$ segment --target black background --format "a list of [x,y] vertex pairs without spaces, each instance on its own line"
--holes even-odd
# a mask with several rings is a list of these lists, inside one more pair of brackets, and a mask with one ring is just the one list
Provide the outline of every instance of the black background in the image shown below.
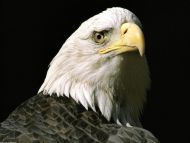
[[144,108],[144,112],[141,119],[144,127],[150,131],[162,142],[184,142],[188,137],[186,134],[188,119],[187,121],[189,102],[188,98],[189,94],[188,90],[187,68],[189,64],[188,60],[190,44],[188,27],[189,11],[188,5],[181,1],[176,2],[172,1],[167,3],[165,1],[137,0],[126,0],[121,1],[117,0],[73,1],[42,1],[14,1],[4,0],[2,7],[3,11],[3,26],[1,27],[3,31],[3,54],[3,58],[1,63],[3,72],[1,80],[2,84],[1,88],[0,109],[0,121],[2,121],[20,104],[27,99],[36,94],[44,79],[48,68],[48,64],[58,51],[66,39],[77,29],[81,22],[109,7],[118,6],[126,8],[134,12],[140,19],[143,25],[146,41],[146,53],[151,71],[152,87],[148,95],[148,101]]

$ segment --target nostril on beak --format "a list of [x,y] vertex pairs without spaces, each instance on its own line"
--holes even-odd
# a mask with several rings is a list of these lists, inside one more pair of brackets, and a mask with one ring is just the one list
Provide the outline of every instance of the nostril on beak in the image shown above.
[[123,35],[127,33],[128,29],[128,28],[124,30]]

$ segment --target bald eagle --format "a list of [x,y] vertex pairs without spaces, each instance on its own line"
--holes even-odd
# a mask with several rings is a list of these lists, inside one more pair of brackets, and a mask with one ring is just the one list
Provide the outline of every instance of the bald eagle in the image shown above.
[[150,132],[142,128],[139,118],[144,103],[146,99],[146,93],[149,88],[150,84],[149,72],[147,62],[145,55],[145,46],[141,23],[137,16],[130,11],[119,7],[114,7],[106,10],[82,23],[78,29],[68,38],[50,64],[46,77],[37,95],[26,101],[10,114],[8,118],[0,124],[0,141],[31,142],[43,142],[86,143],[93,142],[97,143],[104,142],[112,143],[141,142],[148,142],[152,143],[158,141]]

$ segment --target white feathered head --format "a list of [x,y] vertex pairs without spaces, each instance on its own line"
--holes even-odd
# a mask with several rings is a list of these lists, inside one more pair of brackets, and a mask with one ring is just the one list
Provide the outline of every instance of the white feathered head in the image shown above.
[[149,81],[150,83],[148,68],[145,56],[144,55],[144,38],[141,29],[141,25],[139,20],[133,13],[126,9],[120,8],[110,8],[95,16],[94,16],[81,24],[81,26],[69,37],[51,63],[45,80],[39,91],[39,92],[43,91],[46,94],[51,94],[55,93],[59,96],[64,96],[71,97],[78,103],[83,105],[86,109],[90,108],[96,112],[97,109],[101,111],[102,115],[108,120],[112,119],[116,122],[124,124],[129,123],[136,126],[139,122],[139,115],[146,97],[146,91],[149,87]]

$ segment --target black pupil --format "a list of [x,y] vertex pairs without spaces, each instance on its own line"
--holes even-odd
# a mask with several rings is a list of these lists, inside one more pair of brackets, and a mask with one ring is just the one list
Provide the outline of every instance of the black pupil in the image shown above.
[[98,36],[97,34],[97,39],[99,39],[99,41],[102,37],[103,36],[99,34]]

